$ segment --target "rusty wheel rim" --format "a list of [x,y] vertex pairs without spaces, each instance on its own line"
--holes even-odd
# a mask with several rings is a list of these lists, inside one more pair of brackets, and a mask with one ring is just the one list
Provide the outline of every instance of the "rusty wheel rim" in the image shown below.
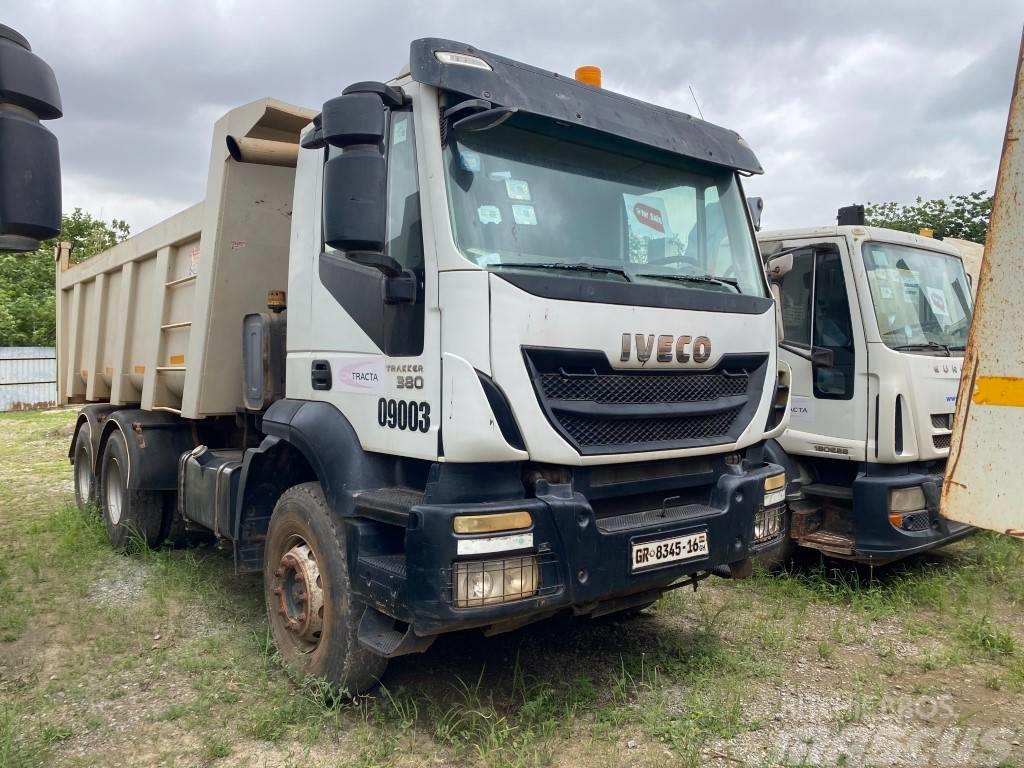
[[293,536],[287,541],[285,551],[275,569],[271,586],[273,609],[272,619],[289,635],[300,650],[306,653],[314,651],[319,645],[322,635],[324,611],[324,596],[322,578],[314,550],[301,536]]

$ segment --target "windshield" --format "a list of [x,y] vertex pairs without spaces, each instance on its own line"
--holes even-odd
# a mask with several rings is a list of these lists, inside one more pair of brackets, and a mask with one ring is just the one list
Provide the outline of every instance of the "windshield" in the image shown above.
[[740,190],[733,173],[688,163],[664,153],[649,152],[646,157],[620,154],[514,126],[512,121],[485,131],[459,133],[446,149],[449,201],[456,243],[463,255],[478,265],[496,270],[541,269],[611,281],[652,283],[760,296],[766,295]]
[[971,315],[970,290],[961,260],[953,256],[903,245],[869,242],[863,245],[864,258],[881,339],[892,349],[911,349],[922,347],[945,347],[952,351],[962,351],[966,346]]

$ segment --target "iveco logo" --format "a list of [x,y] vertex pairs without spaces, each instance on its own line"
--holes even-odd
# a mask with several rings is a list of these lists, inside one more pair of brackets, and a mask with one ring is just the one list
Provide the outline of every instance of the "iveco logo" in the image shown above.
[[635,342],[635,357],[641,364],[645,364],[654,355],[658,362],[670,362],[674,359],[681,364],[691,360],[696,363],[703,363],[711,357],[711,342],[709,337],[705,336],[692,337],[688,335],[675,336],[671,335],[635,334],[623,333],[621,340],[621,362],[628,362],[632,356]]

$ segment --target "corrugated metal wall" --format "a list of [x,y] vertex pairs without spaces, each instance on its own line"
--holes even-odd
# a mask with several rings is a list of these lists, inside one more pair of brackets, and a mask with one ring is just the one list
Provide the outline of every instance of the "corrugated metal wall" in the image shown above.
[[56,378],[56,351],[54,347],[0,347],[0,411],[21,410],[52,407],[56,404],[57,397]]

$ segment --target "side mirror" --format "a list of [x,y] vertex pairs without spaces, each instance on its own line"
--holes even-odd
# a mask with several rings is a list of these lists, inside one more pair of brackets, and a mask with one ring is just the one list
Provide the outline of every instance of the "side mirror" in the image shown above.
[[775,256],[768,257],[765,263],[765,269],[769,279],[774,282],[779,280],[791,271],[793,267],[793,252],[791,251]]
[[0,24],[0,251],[34,251],[39,247],[40,241],[58,235],[61,225],[61,187],[58,139],[39,122],[63,116],[60,96],[53,70],[40,58],[33,53],[27,40],[13,29]]
[[324,103],[321,119],[321,137],[323,142],[342,151],[325,162],[323,185],[323,228],[325,242],[333,248],[348,252],[382,252],[386,242],[386,163],[383,153],[386,114],[382,97],[376,93],[349,93]]
[[338,250],[348,252],[383,252],[386,241],[386,162],[380,152],[372,148],[352,148],[328,160],[324,167],[323,190],[323,231],[326,244]]
[[760,231],[761,227],[761,220],[764,208],[764,201],[762,197],[747,197],[746,201],[753,225],[755,231]]

